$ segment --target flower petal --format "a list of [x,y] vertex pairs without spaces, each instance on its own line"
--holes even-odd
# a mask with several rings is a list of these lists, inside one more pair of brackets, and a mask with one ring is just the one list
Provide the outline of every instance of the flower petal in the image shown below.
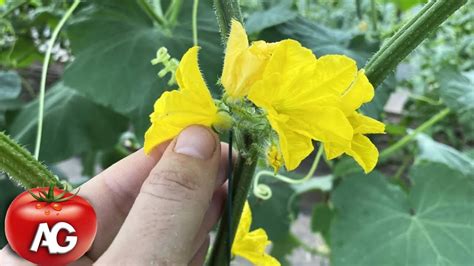
[[271,266],[279,266],[280,264],[277,260],[266,253],[267,246],[271,244],[264,229],[259,229],[249,232],[252,221],[252,216],[250,206],[246,200],[240,220],[232,248],[232,254],[242,257],[253,263],[254,265]]
[[348,118],[352,125],[354,129],[354,134],[377,134],[384,133],[385,131],[385,124],[379,121],[367,116],[361,114],[356,112],[355,112],[350,116]]
[[179,64],[176,75],[177,82],[181,90],[186,90],[190,89],[208,99],[212,99],[211,95],[201,73],[198,63],[198,54],[199,48],[198,46],[194,46],[187,51],[183,56]]
[[244,205],[244,206],[236,233],[234,242],[239,242],[239,240],[243,239],[248,233],[250,231],[250,227],[252,222],[252,215],[249,203],[246,201]]
[[326,55],[319,58],[316,65],[315,71],[313,75],[313,79],[316,87],[316,91],[331,91],[340,95],[348,89],[356,77],[357,73],[357,67],[356,62],[352,59],[346,56],[340,55]]
[[243,97],[247,95],[249,90],[253,83],[259,80],[276,44],[267,43],[263,41],[256,42],[249,46],[247,37],[244,27],[237,21],[232,19],[231,30],[227,45],[221,82],[229,96],[235,99]]
[[268,239],[266,232],[262,229],[258,229],[247,234],[243,240],[233,245],[232,250],[233,254],[244,258],[255,265],[262,266],[267,266],[280,265],[280,263],[274,258],[269,255],[265,252],[266,247],[271,243]]
[[311,50],[304,47],[298,42],[294,40],[287,39],[280,42],[276,46],[273,51],[272,56],[267,65],[265,69],[264,75],[268,75],[274,73],[279,73],[291,76],[299,71],[299,67],[308,65],[309,64],[314,64],[316,57]]
[[242,25],[236,20],[232,20],[230,34],[227,42],[226,47],[223,70],[221,78],[221,82],[225,89],[228,94],[232,96],[237,94],[236,90],[237,90],[239,79],[239,71],[234,70],[237,66],[238,60],[242,53],[248,49],[249,45],[247,35]]
[[178,135],[180,131],[188,126],[195,124],[203,125],[208,127],[212,125],[216,118],[217,109],[213,103],[210,94],[208,100],[199,93],[192,90],[176,90],[166,92],[157,100],[154,107],[154,112],[149,116],[152,124],[145,134],[145,143],[144,148],[146,153],[150,153],[153,148],[161,143]]
[[367,78],[365,74],[364,70],[360,70],[357,74],[355,81],[349,89],[343,93],[342,100],[344,110],[346,114],[348,114],[355,110],[359,109],[363,103],[369,102],[373,99],[374,95],[374,89],[372,85]]
[[[304,113],[297,114],[296,112],[289,113],[290,119],[288,123],[295,131],[301,134],[324,143],[329,142],[338,143],[339,146],[344,147],[350,147],[351,140],[353,135],[353,128],[342,111],[338,108],[329,106],[312,106],[314,107],[303,109]],[[292,119],[297,118],[299,119]]]
[[342,147],[334,143],[328,142],[327,143],[323,143],[324,147],[325,155],[328,160],[331,160],[340,156],[348,149],[344,147]]
[[357,163],[364,169],[365,173],[371,172],[377,163],[379,154],[377,149],[375,145],[371,142],[369,138],[360,134],[356,134],[358,135],[354,135],[351,148],[350,150],[346,151],[347,154],[354,158]]
[[296,132],[292,129],[270,117],[269,116],[269,120],[272,127],[277,133],[279,137],[280,147],[283,157],[286,168],[289,171],[293,170],[298,167],[302,160],[306,158],[314,149],[311,138],[303,135]]

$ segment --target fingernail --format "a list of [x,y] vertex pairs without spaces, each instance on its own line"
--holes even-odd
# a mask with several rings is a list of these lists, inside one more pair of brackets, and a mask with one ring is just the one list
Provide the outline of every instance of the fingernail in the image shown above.
[[215,138],[207,128],[200,126],[190,126],[182,131],[179,135],[174,149],[175,152],[186,155],[196,158],[205,160],[210,158],[215,150],[216,142]]

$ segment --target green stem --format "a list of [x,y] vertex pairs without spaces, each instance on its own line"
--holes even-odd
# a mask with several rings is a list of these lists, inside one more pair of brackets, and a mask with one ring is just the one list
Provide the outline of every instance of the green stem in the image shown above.
[[198,33],[197,20],[198,8],[199,4],[199,0],[194,0],[193,7],[192,20],[193,38],[193,42],[194,46],[197,46],[198,44]]
[[[220,224],[209,261],[209,265],[214,266],[227,265],[231,258],[229,256],[229,251],[233,242],[236,233],[243,209],[245,203],[247,199],[252,182],[258,159],[258,153],[249,153],[248,157],[244,157],[241,155],[234,170],[231,196],[233,194],[231,213],[232,221],[229,221],[228,208],[226,207],[222,218]],[[248,135],[244,137],[246,140],[244,150],[251,150],[250,145],[254,143],[254,142]],[[229,222],[231,222],[230,227],[231,229],[229,233]]]
[[[231,248],[242,212],[245,203],[247,199],[258,159],[258,152],[252,152],[252,145],[255,142],[250,135],[243,134],[243,146],[239,147],[241,153],[237,164],[232,175],[232,182],[231,186],[232,190],[228,193],[232,195],[230,211],[227,203],[213,246],[209,261],[209,265],[214,266],[229,265],[231,258]],[[242,22],[239,0],[214,0],[215,11],[223,43],[226,43],[232,19],[236,19]]]
[[377,32],[377,10],[375,0],[371,0],[371,20],[374,33],[376,30]]
[[220,30],[222,42],[225,43],[228,36],[232,18],[242,22],[242,16],[240,8],[239,1],[237,0],[214,0],[214,6],[217,19]]
[[361,2],[361,0],[355,0],[356,13],[359,20],[362,20]]
[[402,164],[397,170],[393,177],[393,179],[397,181],[398,182],[402,182],[402,180],[401,179],[407,168],[411,165],[411,161],[413,158],[413,156],[405,156],[403,160]]
[[40,87],[39,101],[38,120],[38,125],[37,132],[35,149],[34,154],[35,158],[38,159],[41,145],[41,141],[43,124],[44,109],[45,93],[46,81],[47,73],[52,51],[52,49],[61,29],[67,20],[79,4],[81,0],[75,0],[71,6],[64,15],[55,28],[53,32],[51,37],[48,42],[48,46],[43,63],[41,78]]
[[467,2],[467,0],[440,0],[428,2],[421,11],[394,34],[368,62],[365,67],[367,76],[375,88],[381,84],[388,74],[412,51],[432,32],[454,12]]
[[397,151],[405,146],[415,138],[417,134],[422,132],[426,130],[447,116],[450,112],[450,108],[445,108],[425,122],[418,127],[409,134],[405,136],[401,139],[381,152],[379,158],[380,162],[381,161],[385,160]]
[[169,7],[168,8],[165,14],[165,16],[170,25],[173,26],[177,21],[178,16],[181,9],[182,4],[182,0],[173,0]]
[[[158,8],[154,9],[147,0],[138,0],[138,3],[145,12],[153,21],[159,25],[163,26],[167,25],[167,21],[163,18],[161,8],[161,3],[157,3],[154,5]],[[156,9],[159,12],[155,12]]]
[[58,187],[62,187],[62,185],[52,172],[51,172],[42,164],[36,160],[31,154],[2,132],[0,132],[0,170],[5,172],[15,181],[21,186],[27,189],[44,186],[53,183]]

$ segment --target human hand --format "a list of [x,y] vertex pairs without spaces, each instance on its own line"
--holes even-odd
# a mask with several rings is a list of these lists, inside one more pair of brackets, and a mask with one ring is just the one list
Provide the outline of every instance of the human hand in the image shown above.
[[[79,194],[90,202],[97,212],[98,226],[97,235],[89,252],[73,265],[148,265],[152,264],[163,265],[203,265],[209,244],[209,233],[221,215],[227,191],[223,184],[227,175],[227,156],[228,149],[226,144],[219,144],[218,137],[208,129],[200,126],[192,126],[182,131],[177,138],[158,147],[148,156],[141,150],[123,159],[83,185]],[[0,253],[0,265],[30,265],[27,261],[20,259],[7,246]]]

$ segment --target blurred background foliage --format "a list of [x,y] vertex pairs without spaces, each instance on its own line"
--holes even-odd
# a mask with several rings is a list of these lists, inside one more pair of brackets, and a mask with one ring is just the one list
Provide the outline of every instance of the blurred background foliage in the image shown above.
[[[401,265],[468,264],[474,260],[474,222],[472,217],[474,194],[474,0],[469,2],[458,11],[399,65],[377,90],[374,100],[362,108],[363,112],[387,123],[387,134],[373,139],[382,151],[446,108],[450,108],[449,114],[389,157],[382,160],[372,174],[366,175],[353,168],[353,162],[344,158],[323,164],[314,178],[300,185],[289,185],[268,177],[262,180],[273,188],[273,197],[266,201],[251,196],[256,227],[265,227],[273,243],[272,253],[285,265],[312,265],[316,263],[336,265]],[[47,80],[43,141],[40,158],[60,176],[77,185],[141,147],[153,103],[163,91],[176,88],[156,76],[161,68],[150,63],[158,48],[165,46],[173,58],[179,58],[193,44],[191,17],[192,1],[176,0],[92,0],[82,2],[62,32],[53,50],[53,58]],[[296,39],[319,56],[335,53],[349,55],[363,67],[372,54],[408,19],[418,12],[426,1],[406,0],[241,0],[245,25],[251,39],[275,41],[287,38]],[[36,136],[39,80],[47,39],[69,5],[70,1],[26,0],[0,0],[0,128],[28,149],[33,150]],[[201,68],[215,96],[221,93],[214,81],[219,78],[222,65],[223,50],[211,1],[201,0],[199,5],[198,26]],[[21,191],[0,173],[0,224],[9,202]],[[300,237],[302,233],[295,233],[294,225],[302,216],[310,219],[303,234],[317,237]],[[311,162],[309,158],[297,172],[288,174],[296,178],[303,176]],[[307,254],[306,258],[297,258],[298,250]],[[0,230],[0,246],[6,243]]]

